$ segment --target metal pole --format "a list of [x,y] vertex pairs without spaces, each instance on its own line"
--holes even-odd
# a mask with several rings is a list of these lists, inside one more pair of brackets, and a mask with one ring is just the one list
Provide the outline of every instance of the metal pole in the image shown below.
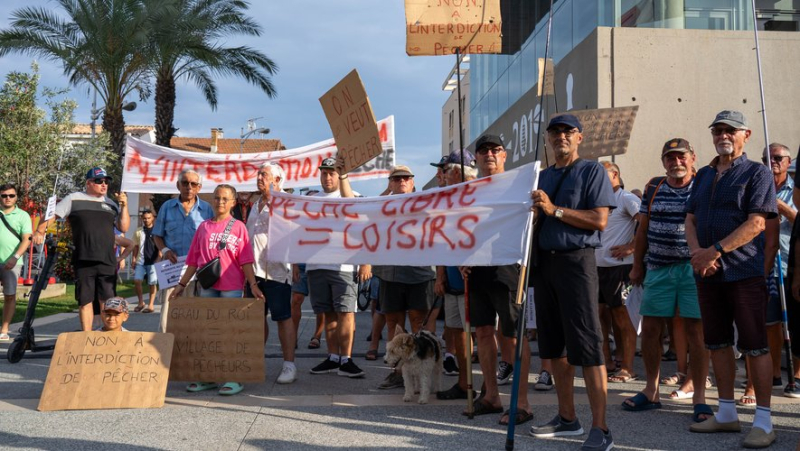
[[[784,347],[786,354],[787,384],[783,392],[794,392],[796,389],[791,348],[791,339],[789,333],[786,299],[783,280],[781,254],[779,249],[776,259],[776,263],[778,267],[778,292],[781,303],[784,339]],[[754,25],[754,35],[758,74],[762,111],[762,115],[765,143],[764,153],[767,167],[771,167],[771,163],[769,151],[770,142],[769,138],[762,69],[758,31],[756,19],[756,9],[755,0],[751,1]]]
[[460,159],[461,181],[465,182],[464,165],[464,154],[462,118],[461,89],[460,64],[461,64],[460,52],[460,48],[456,47],[456,65],[457,87],[457,101],[458,123],[459,144],[460,152]]

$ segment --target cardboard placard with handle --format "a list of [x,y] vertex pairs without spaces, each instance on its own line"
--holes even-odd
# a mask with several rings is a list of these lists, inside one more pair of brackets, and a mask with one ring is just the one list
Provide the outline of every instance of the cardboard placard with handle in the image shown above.
[[172,353],[173,335],[147,332],[95,332],[63,333],[59,335],[37,410],[44,411],[92,409],[141,408],[160,407],[164,405]]
[[170,302],[168,316],[167,331],[175,335],[170,380],[177,381],[231,382],[263,382],[265,377],[264,334],[264,302],[253,298],[179,298]]
[[565,112],[577,116],[583,127],[583,140],[580,146],[579,152],[582,158],[596,158],[604,156],[618,155],[626,153],[639,106],[635,106],[608,108],[588,110],[576,110]]
[[382,147],[378,127],[365,89],[356,69],[354,69],[319,99],[332,131],[337,148],[337,167],[341,166],[340,173],[345,174],[370,161],[382,153]]
[[502,49],[502,26],[500,0],[443,1],[439,0],[405,0],[406,30],[406,51],[409,56],[434,55],[453,55],[458,48],[462,54],[493,54],[500,53]]

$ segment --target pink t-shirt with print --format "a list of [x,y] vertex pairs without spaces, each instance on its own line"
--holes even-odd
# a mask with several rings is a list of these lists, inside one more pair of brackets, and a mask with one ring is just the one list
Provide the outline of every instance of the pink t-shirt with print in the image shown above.
[[244,286],[245,276],[241,268],[243,264],[251,264],[255,261],[253,252],[245,224],[238,220],[235,221],[227,240],[227,245],[225,249],[218,251],[218,246],[230,218],[220,222],[216,222],[212,219],[202,222],[197,229],[192,241],[186,260],[186,265],[199,268],[216,257],[219,252],[221,268],[221,278],[212,288],[222,291],[242,290]]

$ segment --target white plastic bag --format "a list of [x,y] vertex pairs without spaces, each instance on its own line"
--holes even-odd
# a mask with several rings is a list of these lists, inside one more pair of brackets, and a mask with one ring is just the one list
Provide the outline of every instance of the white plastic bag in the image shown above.
[[638,335],[641,335],[641,321],[640,308],[642,303],[643,293],[643,285],[635,285],[637,286],[632,286],[626,300],[626,306],[632,324]]

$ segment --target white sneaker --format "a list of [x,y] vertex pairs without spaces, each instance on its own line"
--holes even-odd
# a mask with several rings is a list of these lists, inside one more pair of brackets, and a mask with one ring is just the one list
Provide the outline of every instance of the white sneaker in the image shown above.
[[295,366],[283,366],[282,370],[280,374],[277,379],[277,384],[289,384],[294,382],[297,378],[297,372]]

